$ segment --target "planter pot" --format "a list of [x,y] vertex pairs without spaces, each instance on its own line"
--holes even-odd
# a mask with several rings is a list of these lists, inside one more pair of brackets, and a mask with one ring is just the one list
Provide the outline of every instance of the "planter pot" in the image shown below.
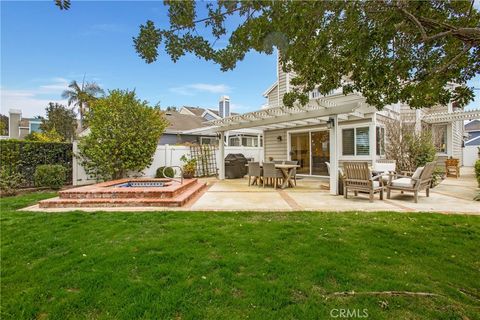
[[188,173],[183,173],[183,178],[186,179],[192,179],[194,177],[194,173],[186,172]]

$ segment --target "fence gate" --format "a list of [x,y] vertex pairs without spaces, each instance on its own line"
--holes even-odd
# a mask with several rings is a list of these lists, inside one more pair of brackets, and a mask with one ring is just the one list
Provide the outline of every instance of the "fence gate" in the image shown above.
[[203,144],[205,145],[200,145],[190,146],[190,153],[192,158],[196,160],[196,177],[216,176],[218,174],[218,170],[216,160],[216,151],[217,147],[214,145]]

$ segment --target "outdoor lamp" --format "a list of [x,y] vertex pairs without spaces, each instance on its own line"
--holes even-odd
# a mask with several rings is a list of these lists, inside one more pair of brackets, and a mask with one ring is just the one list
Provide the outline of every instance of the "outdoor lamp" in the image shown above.
[[335,124],[334,118],[329,118],[329,120],[327,122],[327,128],[330,129],[334,128]]
[[278,135],[280,136],[277,136],[277,141],[280,142],[282,141],[282,136]]

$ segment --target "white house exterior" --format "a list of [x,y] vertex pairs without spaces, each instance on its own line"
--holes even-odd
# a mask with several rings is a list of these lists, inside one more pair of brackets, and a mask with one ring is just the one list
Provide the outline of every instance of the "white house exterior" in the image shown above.
[[[355,93],[344,95],[341,88],[324,97],[316,91],[310,92],[310,102],[305,106],[283,107],[283,95],[291,90],[290,83],[291,75],[283,71],[281,67],[277,65],[277,81],[263,93],[268,103],[261,110],[240,115],[210,121],[211,125],[223,136],[231,130],[253,128],[264,131],[264,158],[276,160],[297,160],[300,166],[296,173],[311,176],[328,176],[326,162],[330,162],[330,171],[335,173],[344,161],[367,161],[374,164],[376,160],[384,157],[385,123],[392,119],[414,123],[416,129],[421,130],[422,125],[430,125],[434,131],[442,133],[441,142],[438,147],[438,159],[441,160],[451,156],[462,160],[463,120],[471,118],[480,118],[480,110],[464,111],[462,109],[456,110],[452,104],[427,110],[411,110],[408,105],[399,104],[387,106],[381,111],[367,104],[361,94]],[[330,192],[337,195],[338,175],[330,175]],[[223,163],[220,163],[220,175],[222,179]]]

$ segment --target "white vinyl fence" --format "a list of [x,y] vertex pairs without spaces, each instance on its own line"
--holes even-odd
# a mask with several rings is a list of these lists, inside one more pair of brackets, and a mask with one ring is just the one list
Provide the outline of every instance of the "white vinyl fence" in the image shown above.
[[475,162],[479,159],[478,154],[478,146],[465,146],[463,149],[463,165],[466,166],[474,166]]
[[[157,168],[164,166],[181,166],[182,164],[180,158],[184,155],[190,156],[190,147],[184,146],[158,145],[151,166],[143,171],[143,176],[148,177],[154,177],[156,172]],[[231,153],[241,153],[247,158],[252,158],[256,161],[264,161],[264,152],[262,147],[245,147],[239,146],[237,147],[229,146],[225,148],[225,156]],[[74,157],[73,164],[73,185],[82,185],[94,183],[96,182],[95,177],[88,176],[76,157]],[[219,153],[217,149],[216,156],[216,162],[218,168],[220,161]],[[73,149],[75,155],[78,150],[76,142],[73,142]]]

